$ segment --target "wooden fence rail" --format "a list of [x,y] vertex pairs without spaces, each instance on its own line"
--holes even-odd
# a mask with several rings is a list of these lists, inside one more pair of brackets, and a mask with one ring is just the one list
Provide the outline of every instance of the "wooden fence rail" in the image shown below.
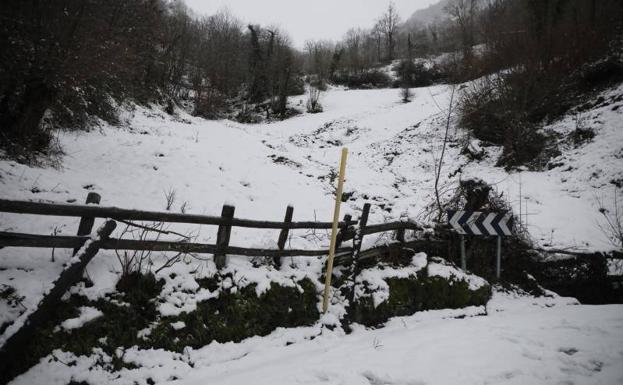
[[[231,255],[250,256],[282,257],[295,256],[320,256],[328,254],[328,249],[311,250],[307,249],[268,249],[248,248],[229,246],[219,247],[213,244],[196,243],[172,241],[138,240],[110,238],[100,242],[100,249],[107,250],[140,250],[151,251],[216,254],[218,252]],[[58,236],[4,232],[0,232],[0,246],[5,247],[59,248],[80,248],[90,236]],[[335,250],[340,253],[351,252],[352,248],[343,247]]]
[[[79,205],[23,201],[0,199],[0,212],[53,216],[82,217],[77,236],[43,235],[6,232],[0,232],[0,247],[72,248],[76,251],[85,242],[96,218],[108,218],[121,221],[143,221],[211,225],[218,226],[216,244],[196,243],[181,241],[139,240],[110,238],[100,243],[100,248],[106,250],[142,250],[153,251],[213,254],[216,265],[220,269],[227,265],[227,255],[273,257],[277,263],[280,257],[307,256],[320,256],[329,254],[329,249],[287,249],[286,244],[290,230],[295,229],[317,230],[331,228],[332,222],[292,221],[293,207],[288,205],[283,222],[251,220],[234,217],[235,207],[227,205],[223,206],[221,217],[179,213],[132,210],[113,207],[102,207],[94,205]],[[421,229],[416,223],[400,221],[379,224],[367,225],[367,215],[371,205],[365,204],[362,216],[366,220],[353,220],[351,215],[345,215],[344,220],[339,223],[338,245],[336,253],[341,256],[350,253],[359,254],[363,236],[378,233],[391,231],[396,232],[398,241],[404,242],[404,231],[409,230],[417,230]],[[233,227],[264,229],[280,229],[278,240],[278,249],[249,248],[230,246],[231,231]],[[91,192],[87,198],[87,203],[99,204],[100,196]],[[357,236],[355,248],[339,247],[343,242],[351,240]]]
[[[235,218],[165,212],[157,212],[107,207],[81,205],[35,202],[0,199],[0,212],[54,216],[79,217],[108,218],[116,220],[150,221],[159,222],[211,225],[226,225],[234,227],[265,229],[331,229],[333,223],[327,222],[304,221],[300,222],[287,222],[265,221]],[[347,223],[340,222],[339,227],[357,224],[356,220]]]

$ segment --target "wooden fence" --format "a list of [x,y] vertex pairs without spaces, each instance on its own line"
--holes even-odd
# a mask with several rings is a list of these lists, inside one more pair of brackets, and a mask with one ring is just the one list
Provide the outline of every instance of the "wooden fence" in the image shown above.
[[[253,220],[234,217],[235,207],[224,204],[221,216],[196,215],[168,212],[159,212],[123,209],[115,207],[103,207],[95,205],[101,200],[98,194],[90,193],[86,200],[91,205],[58,204],[0,199],[0,212],[52,216],[81,217],[80,225],[76,236],[47,235],[6,232],[0,232],[0,247],[72,248],[76,250],[81,247],[90,236],[95,218],[104,218],[117,221],[180,223],[218,226],[216,243],[212,244],[181,241],[143,240],[108,238],[98,242],[101,249],[163,251],[163,252],[204,253],[213,254],[218,268],[226,267],[226,255],[251,256],[260,256],[277,258],[293,256],[320,256],[328,254],[329,249],[287,249],[286,244],[290,230],[297,229],[317,230],[322,229],[331,229],[332,222],[300,221],[292,221],[294,208],[288,205],[283,222]],[[341,256],[359,253],[362,240],[365,235],[391,231],[396,232],[396,240],[400,243],[405,243],[405,231],[422,229],[414,223],[398,221],[380,224],[368,225],[367,221],[370,205],[365,203],[360,220],[353,220],[349,214],[340,222],[336,255]],[[233,227],[280,230],[277,239],[277,249],[269,249],[238,247],[230,245],[231,231]],[[355,238],[354,247],[341,247],[342,243]]]
[[[37,328],[44,323],[67,290],[81,279],[84,269],[100,249],[156,251],[201,254],[213,254],[216,267],[222,270],[227,264],[227,255],[273,257],[277,263],[281,257],[296,256],[317,256],[328,255],[329,249],[287,249],[286,245],[290,230],[299,229],[315,230],[332,228],[332,222],[293,221],[294,208],[288,205],[282,222],[243,219],[234,217],[235,207],[227,205],[223,206],[221,216],[210,216],[168,212],[156,212],[97,206],[101,199],[97,193],[89,193],[85,205],[46,203],[0,199],[0,212],[49,216],[80,217],[80,222],[75,236],[30,234],[0,231],[0,247],[70,248],[74,250],[74,256],[54,282],[51,290],[47,291],[35,310],[28,315],[23,325],[9,337],[0,349],[0,372],[15,374],[16,367],[12,367],[13,358],[19,356],[20,349],[34,334]],[[370,204],[364,204],[360,218],[354,221],[349,214],[340,222],[336,249],[336,263],[349,264],[353,270],[358,260],[365,259],[398,249],[415,246],[410,242],[405,242],[405,230],[420,230],[418,225],[408,222],[395,222],[367,225]],[[118,222],[138,226],[145,221],[163,223],[178,223],[219,226],[215,244],[160,240],[111,238]],[[276,249],[266,249],[230,246],[232,227],[279,230]],[[362,251],[363,236],[388,231],[395,231],[397,242]],[[92,235],[95,218],[107,219],[103,225]],[[343,242],[353,240],[353,247],[342,247]]]

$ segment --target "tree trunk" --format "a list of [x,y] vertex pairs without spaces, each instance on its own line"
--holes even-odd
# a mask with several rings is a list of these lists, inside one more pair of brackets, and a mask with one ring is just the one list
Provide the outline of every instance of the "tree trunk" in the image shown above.
[[8,113],[8,117],[5,118],[7,139],[20,147],[35,151],[46,149],[49,143],[49,138],[40,131],[40,123],[55,93],[42,79],[34,79],[28,82],[18,104],[18,107]]

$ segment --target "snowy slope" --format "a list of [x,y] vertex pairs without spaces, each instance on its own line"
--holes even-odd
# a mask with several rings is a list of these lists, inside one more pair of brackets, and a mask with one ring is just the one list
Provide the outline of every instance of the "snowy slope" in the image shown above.
[[[246,125],[228,121],[212,122],[183,115],[178,119],[140,108],[127,118],[130,129],[105,128],[89,133],[62,133],[59,138],[66,152],[61,169],[28,167],[9,161],[0,161],[0,194],[6,198],[82,202],[88,190],[102,194],[102,205],[163,210],[165,190],[176,190],[177,201],[173,209],[177,211],[183,202],[187,202],[187,212],[218,214],[224,202],[235,204],[237,217],[281,220],[287,203],[295,204],[295,219],[329,219],[332,206],[330,193],[333,188],[329,175],[336,167],[341,146],[350,150],[345,190],[354,193],[346,212],[359,210],[366,199],[386,207],[374,206],[372,221],[403,216],[418,217],[431,199],[434,161],[440,154],[448,92],[446,85],[415,89],[414,101],[407,104],[399,103],[398,90],[331,90],[322,96],[325,113],[306,114],[281,122],[257,125]],[[610,248],[596,225],[599,215],[594,195],[602,195],[608,201],[615,189],[608,181],[621,178],[623,163],[620,154],[623,133],[618,128],[622,118],[623,109],[612,110],[620,102],[583,113],[598,134],[590,144],[563,152],[561,166],[546,172],[507,172],[494,166],[497,148],[488,148],[492,156],[483,162],[469,163],[459,153],[460,148],[451,142],[442,173],[443,184],[456,183],[461,178],[477,176],[486,180],[505,192],[518,211],[519,184],[522,183],[522,198],[528,200],[529,228],[537,239],[545,239],[554,246],[576,246],[599,250]],[[0,219],[3,229],[51,232],[60,220],[34,222],[3,213]],[[236,234],[233,239],[239,243],[265,245],[275,234]],[[550,127],[560,132],[568,131],[576,125],[570,116]],[[452,129],[453,140],[461,139],[466,133]],[[559,210],[559,206],[574,207],[577,214]],[[201,240],[208,240],[214,235],[206,231]],[[460,168],[463,172],[451,178],[446,177]],[[578,215],[587,220],[569,223]],[[303,98],[294,98],[291,103],[298,106]],[[623,87],[609,92],[621,95]],[[74,230],[69,226],[60,230],[70,233]]]
[[[336,169],[340,148],[347,145],[349,152],[345,191],[352,195],[342,212],[356,215],[366,201],[373,203],[370,224],[398,218],[422,220],[425,207],[433,201],[434,164],[441,151],[444,123],[449,97],[448,86],[415,89],[413,103],[399,103],[398,90],[330,90],[322,95],[323,113],[302,115],[285,121],[268,124],[248,125],[225,121],[207,121],[182,114],[177,119],[153,110],[138,109],[126,115],[127,129],[105,127],[88,133],[60,133],[59,139],[66,153],[61,169],[30,167],[10,161],[0,161],[0,196],[5,198],[42,200],[60,202],[82,202],[89,190],[102,194],[102,205],[158,210],[164,210],[166,191],[175,190],[178,199],[171,210],[178,211],[185,201],[188,212],[218,215],[224,202],[234,203],[238,217],[281,220],[287,204],[294,204],[294,220],[331,220],[333,182],[331,176]],[[446,152],[441,184],[448,194],[461,178],[480,177],[492,184],[508,198],[517,213],[521,185],[523,206],[528,208],[527,227],[538,243],[550,246],[604,250],[612,248],[597,225],[600,219],[596,196],[610,203],[615,191],[609,180],[620,178],[623,171],[623,131],[619,129],[623,108],[615,109],[622,101],[607,106],[597,107],[583,114],[595,129],[597,135],[592,142],[578,148],[568,148],[557,162],[564,165],[545,172],[508,172],[494,166],[499,148],[487,148],[490,157],[480,162],[468,162],[460,153],[458,142],[466,133],[452,128],[452,141]],[[0,249],[0,281],[14,286],[26,307],[31,307],[58,274],[69,255],[69,250],[55,250],[53,263],[49,250],[19,249]],[[74,219],[0,214],[0,230],[52,234],[74,234],[78,220]],[[96,290],[109,291],[120,269],[113,252],[107,252],[89,267],[97,278]],[[278,232],[267,230],[233,229],[232,244],[238,246],[275,246]],[[296,230],[290,240],[290,247],[320,247],[328,244],[326,232],[308,233]],[[204,226],[173,226],[172,230],[194,233],[198,242],[214,242],[216,228]],[[572,115],[551,127],[561,132],[575,127]],[[623,93],[621,86],[603,94],[607,98]],[[366,237],[366,243],[384,242],[387,238]],[[293,105],[304,105],[302,96],[291,101]],[[318,269],[323,262],[313,260]]]
[[[166,191],[175,191],[177,199],[171,210],[179,211],[186,201],[186,212],[218,215],[224,202],[236,205],[236,217],[281,221],[287,204],[294,204],[294,220],[331,220],[333,179],[342,145],[350,148],[345,189],[350,197],[342,211],[357,216],[365,201],[373,204],[369,224],[403,217],[423,221],[425,209],[433,200],[434,165],[441,151],[450,88],[444,86],[415,89],[412,103],[402,104],[397,90],[350,90],[332,89],[322,95],[323,114],[303,114],[289,120],[267,124],[249,125],[226,121],[206,121],[180,113],[176,119],[155,110],[139,108],[127,113],[125,129],[106,127],[87,133],[61,133],[58,137],[66,153],[61,169],[30,167],[7,160],[0,161],[0,197],[5,198],[82,203],[89,190],[102,194],[102,205],[163,211]],[[500,148],[486,148],[489,157],[479,162],[469,162],[460,153],[460,143],[467,134],[456,128],[451,128],[452,140],[446,152],[441,184],[448,195],[461,178],[478,177],[490,183],[505,195],[518,213],[520,185],[523,208],[528,203],[527,228],[540,246],[608,251],[611,247],[597,225],[600,219],[596,197],[612,202],[615,190],[610,181],[623,178],[623,132],[620,128],[623,112],[620,86],[602,95],[615,101],[582,112],[597,134],[590,143],[577,147],[568,144],[552,169],[545,172],[508,172],[494,166]],[[17,309],[0,300],[0,323],[16,319],[24,309],[32,309],[70,258],[69,250],[47,250],[0,248],[0,284],[13,286],[22,302]],[[324,258],[293,258],[278,271],[267,267],[253,269],[246,258],[233,257],[229,268],[234,276],[265,285],[270,280],[291,284],[300,276],[319,277]],[[175,308],[164,306],[160,311],[164,314],[201,301],[201,294],[184,291],[184,276],[209,276],[214,270],[214,263],[189,260],[159,274],[167,281],[163,293]],[[75,219],[0,214],[0,230],[46,234],[74,234],[79,220]],[[87,268],[95,286],[75,289],[92,298],[113,290],[120,270],[114,251],[101,252]],[[518,326],[531,323],[548,330],[561,319],[575,319],[569,328],[580,328],[592,337],[602,333],[584,326],[593,318],[588,307],[573,307],[550,314],[544,309],[543,317],[519,319]],[[231,245],[274,247],[279,232],[268,230],[234,229]],[[328,246],[327,232],[294,231],[288,247],[315,248]],[[398,369],[385,374],[373,372],[370,383],[417,383],[435,378],[433,372],[411,377]],[[547,352],[566,369],[592,374],[591,358]],[[198,242],[215,242],[216,227],[174,225],[171,230],[194,233]],[[496,382],[495,378],[512,383],[524,383],[521,372],[489,370],[484,378]],[[620,329],[621,307],[607,307],[613,318],[602,326],[607,334]],[[303,382],[339,382],[335,361],[333,372],[301,377]],[[565,134],[575,127],[573,114],[547,128]],[[499,328],[510,319],[492,317],[494,324],[479,326],[479,318],[467,320],[469,328]],[[598,362],[621,359],[621,352],[612,347]],[[366,383],[360,372],[343,379],[342,383]],[[523,348],[507,341],[504,349],[519,356]],[[309,344],[300,355],[323,351],[326,347]],[[366,237],[367,246],[388,240],[388,236]],[[552,338],[566,339],[568,331],[563,324]],[[536,375],[541,383],[548,383],[549,368]],[[363,347],[356,337],[348,337],[354,351]],[[455,379],[448,373],[440,373],[446,384]],[[293,105],[305,106],[302,97],[291,99]],[[332,360],[318,357],[317,365]],[[589,340],[579,340],[589,350]],[[425,338],[417,331],[412,339]],[[179,358],[172,358],[183,372]],[[169,277],[170,271],[177,274],[176,280]],[[604,370],[598,377],[613,374]],[[462,339],[447,342],[463,344]],[[256,361],[243,361],[252,367]],[[475,336],[467,340],[476,345]]]

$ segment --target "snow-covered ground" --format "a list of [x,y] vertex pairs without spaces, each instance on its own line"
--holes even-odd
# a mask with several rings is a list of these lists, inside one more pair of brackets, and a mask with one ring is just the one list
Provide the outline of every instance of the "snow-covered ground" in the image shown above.
[[333,332],[319,324],[313,327],[277,330],[267,337],[254,337],[239,343],[214,343],[197,350],[188,349],[181,355],[160,350],[142,351],[131,349],[118,353],[126,362],[138,365],[138,369],[125,369],[112,374],[94,366],[95,362],[106,362],[111,358],[98,351],[88,357],[78,357],[62,352],[55,352],[58,362],[46,359],[13,382],[14,385],[67,384],[70,380],[95,384],[267,384],[417,385],[422,384],[452,385],[459,384],[623,384],[623,305],[582,306],[572,299],[559,297],[547,298],[515,297],[497,292],[486,308],[472,308],[423,312],[412,316],[394,318],[384,327],[376,330],[358,329],[346,336],[339,328]]
[[[186,202],[186,212],[218,215],[224,202],[236,205],[236,217],[281,220],[287,204],[294,204],[294,219],[331,219],[333,181],[330,174],[335,171],[342,145],[350,148],[345,191],[353,194],[344,211],[355,214],[367,200],[373,203],[371,223],[401,217],[420,219],[424,207],[432,202],[435,159],[440,156],[444,122],[449,96],[447,85],[415,89],[413,103],[399,103],[398,90],[329,90],[322,97],[325,113],[305,114],[285,121],[258,125],[248,125],[227,121],[208,121],[184,115],[175,119],[157,111],[138,108],[126,117],[129,129],[107,127],[88,133],[61,133],[59,139],[66,153],[60,169],[28,167],[11,161],[0,161],[0,193],[3,198],[45,200],[60,202],[82,202],[89,190],[102,194],[102,205],[158,210],[165,209],[165,191],[176,191],[175,212]],[[470,162],[459,154],[460,146],[451,143],[445,158],[441,184],[449,187],[468,177],[481,177],[505,194],[518,213],[519,209],[519,190],[528,208],[528,229],[535,238],[552,246],[605,250],[611,248],[597,225],[600,217],[596,198],[601,197],[607,203],[612,201],[615,188],[609,181],[623,178],[623,134],[619,128],[623,116],[622,101],[582,113],[583,121],[595,130],[596,138],[580,148],[568,148],[556,161],[560,166],[545,172],[508,172],[493,166],[500,149],[487,147],[488,158],[480,162]],[[57,219],[41,220],[2,214],[0,221],[3,230],[73,233],[73,223]],[[274,233],[239,229],[232,239],[235,244],[265,246],[275,242]],[[576,127],[573,114],[548,128],[567,133]],[[200,241],[214,239],[214,229],[202,229]],[[463,138],[464,132],[451,129],[452,138]],[[623,94],[623,85],[604,95]],[[302,106],[304,97],[292,99],[293,104]]]
[[[179,113],[176,119],[158,111],[139,108],[125,114],[126,128],[105,127],[88,133],[61,133],[58,138],[65,151],[61,169],[30,167],[7,160],[0,161],[0,194],[1,198],[82,203],[90,190],[102,195],[101,205],[163,211],[167,192],[175,191],[176,200],[171,210],[219,216],[223,203],[235,204],[237,217],[281,221],[288,203],[294,205],[294,220],[331,220],[333,179],[342,146],[350,148],[345,189],[350,196],[342,211],[357,217],[365,201],[373,204],[369,224],[405,217],[421,222],[426,207],[433,201],[434,165],[441,152],[444,122],[450,93],[447,85],[415,89],[412,103],[401,104],[398,90],[354,90],[332,89],[322,95],[323,114],[305,114],[277,123],[249,125],[226,121],[208,121]],[[213,345],[193,354],[202,369],[187,375],[189,369],[183,358],[170,353],[135,353],[159,378],[168,379],[171,371],[188,383],[225,381],[257,383],[261,379],[268,383],[365,383],[380,384],[459,383],[566,383],[615,383],[623,380],[614,362],[623,363],[621,307],[523,307],[523,302],[505,301],[506,311],[463,320],[427,320],[425,314],[396,321],[384,331],[361,331],[346,337],[327,332],[317,339],[282,348],[287,338],[318,333],[314,328],[303,331],[277,331],[268,339],[254,338],[242,344]],[[441,184],[448,195],[461,179],[479,177],[498,188],[518,212],[521,188],[522,207],[527,207],[527,228],[538,244],[550,247],[596,250],[612,249],[599,227],[598,199],[612,203],[616,188],[609,181],[623,179],[623,107],[621,100],[583,112],[583,118],[597,133],[592,142],[576,148],[569,144],[556,162],[559,166],[544,172],[508,172],[494,166],[500,148],[486,147],[489,157],[479,162],[467,162],[458,143],[466,134],[453,128],[443,167]],[[22,305],[13,308],[0,300],[0,323],[15,319],[26,309],[32,309],[70,258],[70,250],[0,249],[0,284],[13,286]],[[0,231],[75,235],[78,219],[24,216],[0,213]],[[252,269],[246,258],[232,257],[231,270],[247,277],[249,282],[285,279],[289,276],[320,275],[324,258],[294,258],[284,272]],[[92,298],[113,290],[120,268],[114,252],[100,252],[87,269],[95,287],[78,289]],[[162,293],[182,294],[184,276],[213,272],[213,264],[192,260],[161,272],[167,283]],[[231,245],[275,247],[278,231],[233,229]],[[298,248],[327,247],[327,232],[294,231],[287,247]],[[171,230],[193,233],[197,242],[214,243],[216,227],[176,225]],[[576,126],[573,114],[547,128],[566,134]],[[20,379],[27,384],[42,370],[46,373],[58,364],[44,364]],[[623,94],[622,86],[604,93],[605,98]],[[174,299],[179,302],[202,300],[199,295]],[[163,359],[170,360],[167,371],[155,367]],[[303,96],[290,101],[304,110]],[[388,239],[367,237],[367,245]],[[437,362],[457,370],[441,370]],[[383,345],[375,349],[374,337]],[[170,270],[179,275],[171,280]]]

